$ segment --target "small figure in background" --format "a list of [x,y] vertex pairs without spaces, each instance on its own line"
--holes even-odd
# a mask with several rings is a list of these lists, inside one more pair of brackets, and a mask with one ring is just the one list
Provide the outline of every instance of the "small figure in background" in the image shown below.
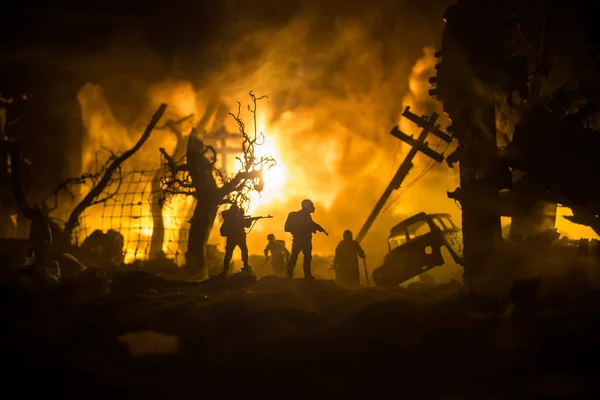
[[30,237],[30,241],[33,247],[33,256],[37,268],[41,270],[46,267],[49,260],[49,254],[52,243],[52,234],[46,213],[39,206],[35,205],[31,210],[28,216],[31,220]]
[[286,266],[288,262],[290,257],[290,253],[287,249],[285,245],[285,241],[276,239],[274,234],[269,234],[267,237],[268,243],[264,251],[265,257],[266,257],[265,264],[271,259],[272,266],[276,276],[285,277],[286,275]]
[[365,260],[366,256],[358,241],[353,240],[353,235],[350,230],[346,230],[343,234],[343,239],[338,245],[335,252],[333,267],[336,273],[336,282],[341,284],[352,285],[356,285],[360,284],[359,257]]

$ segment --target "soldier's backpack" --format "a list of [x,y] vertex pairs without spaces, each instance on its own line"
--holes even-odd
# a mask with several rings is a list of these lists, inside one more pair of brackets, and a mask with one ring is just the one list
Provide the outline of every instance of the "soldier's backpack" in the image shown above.
[[231,220],[229,217],[228,219],[229,215],[228,209],[227,211],[222,212],[223,222],[220,228],[220,234],[222,237],[226,237],[230,236],[231,232]]
[[284,231],[292,234],[297,231],[297,226],[298,212],[290,212],[288,216],[285,223],[284,227]]
[[228,235],[228,230],[224,221],[220,228],[220,233],[221,237],[227,237]]

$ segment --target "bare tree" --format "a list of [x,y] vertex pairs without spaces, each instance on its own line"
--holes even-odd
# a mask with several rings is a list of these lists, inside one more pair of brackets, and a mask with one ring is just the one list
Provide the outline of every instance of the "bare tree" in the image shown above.
[[243,138],[242,153],[238,158],[241,165],[241,170],[230,176],[216,168],[217,152],[212,146],[205,145],[194,128],[189,136],[186,157],[177,161],[161,148],[163,165],[168,173],[163,181],[162,187],[166,199],[174,195],[192,195],[197,201],[191,221],[186,260],[187,267],[197,271],[204,278],[207,274],[206,246],[219,208],[222,204],[234,203],[245,209],[249,206],[251,191],[261,192],[263,187],[263,172],[277,164],[272,157],[258,157],[255,152],[256,146],[263,145],[264,137],[262,133],[257,132],[256,115],[256,103],[267,96],[257,97],[250,91],[252,106],[248,105],[248,111],[252,113],[254,125],[253,133],[249,134],[241,117],[241,105],[238,101],[237,114],[229,113],[235,120]]
[[[70,189],[74,185],[79,185],[91,183],[92,187],[80,202],[75,206],[66,222],[62,236],[67,243],[61,243],[58,245],[64,247],[70,244],[74,230],[79,224],[80,217],[87,208],[100,203],[105,202],[116,195],[119,191],[121,180],[121,165],[138,151],[147,140],[156,125],[166,110],[167,104],[161,104],[154,114],[142,135],[136,144],[131,148],[120,155],[114,154],[112,151],[108,150],[110,154],[108,159],[100,169],[95,172],[88,172],[79,177],[73,178],[69,178],[58,184],[57,188],[44,201],[46,210],[51,210],[56,208],[58,196],[60,192],[65,191],[74,196]],[[116,180],[118,182],[116,189],[109,193],[105,193],[106,189]],[[47,207],[47,200],[53,196],[55,204],[53,208]],[[118,173],[117,179],[113,176]]]
[[[163,214],[164,203],[165,199],[161,187],[166,171],[163,169],[158,169],[155,173],[152,179],[151,194],[151,212],[153,223],[152,236],[150,246],[150,256],[156,258],[161,256],[165,233],[165,228]],[[176,141],[176,145],[171,154],[172,158],[180,157],[185,151],[186,144],[184,140],[184,135],[182,131],[181,125],[192,118],[193,114],[177,120],[173,120],[169,119],[165,124],[154,129],[160,130],[167,129],[174,134]]]

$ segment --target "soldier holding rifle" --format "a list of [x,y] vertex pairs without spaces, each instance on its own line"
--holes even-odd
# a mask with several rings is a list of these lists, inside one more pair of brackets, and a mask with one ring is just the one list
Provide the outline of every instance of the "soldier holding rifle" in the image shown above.
[[228,210],[222,212],[223,222],[220,231],[221,236],[226,237],[226,242],[224,262],[222,275],[225,276],[229,273],[229,267],[233,253],[236,247],[240,248],[242,255],[242,259],[243,265],[242,272],[248,273],[252,272],[249,262],[248,248],[246,241],[246,228],[250,228],[255,221],[265,218],[272,218],[271,216],[263,217],[248,217],[244,215],[244,211],[234,203]]

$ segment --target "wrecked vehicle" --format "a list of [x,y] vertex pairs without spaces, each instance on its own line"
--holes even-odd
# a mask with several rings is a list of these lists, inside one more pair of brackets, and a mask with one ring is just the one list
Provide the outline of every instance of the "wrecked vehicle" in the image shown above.
[[433,214],[419,213],[403,221],[392,228],[388,239],[389,253],[385,256],[383,265],[374,270],[372,274],[373,279],[377,286],[396,286],[433,268],[444,264],[441,248],[445,246],[448,250],[455,262],[460,264],[462,260],[462,230],[455,225],[449,214]]

